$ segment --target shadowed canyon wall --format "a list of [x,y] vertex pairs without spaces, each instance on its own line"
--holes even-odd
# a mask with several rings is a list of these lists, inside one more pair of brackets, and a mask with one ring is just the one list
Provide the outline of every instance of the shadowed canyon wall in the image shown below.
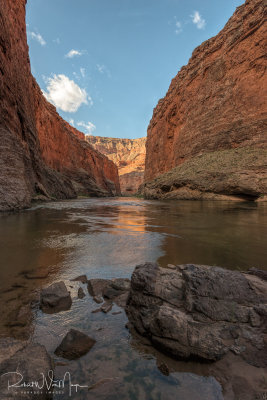
[[267,85],[266,70],[266,16],[263,0],[247,0],[244,5],[239,7],[220,33],[195,49],[187,66],[182,67],[179,73],[172,81],[166,96],[160,100],[155,109],[148,128],[144,191],[146,196],[152,198],[218,198],[225,195],[263,196],[267,193],[266,152],[267,135],[266,130],[267,113],[266,90]]
[[146,137],[137,139],[127,139],[111,138],[95,136],[87,136],[86,139],[96,149],[105,155],[116,164],[118,168],[121,190],[124,195],[136,193],[139,187],[144,181],[145,155],[146,151],[145,145],[146,143]]
[[32,199],[37,197],[72,198],[80,194],[99,196],[115,195],[120,193],[117,167],[103,155],[93,149],[88,143],[83,140],[84,135],[73,128],[58,115],[55,108],[45,100],[35,80],[31,74],[26,33],[25,14],[25,8],[26,0],[6,0],[0,2],[0,172],[0,210],[8,210],[17,209],[29,206]]

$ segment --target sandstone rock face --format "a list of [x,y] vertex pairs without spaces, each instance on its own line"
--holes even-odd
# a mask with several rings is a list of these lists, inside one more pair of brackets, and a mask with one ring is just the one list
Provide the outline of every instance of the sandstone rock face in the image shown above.
[[228,353],[240,354],[243,359],[257,367],[266,367],[267,361],[263,355],[266,350],[266,318],[267,296],[267,282],[259,277],[238,272],[225,270],[221,268],[197,265],[181,265],[170,268],[161,268],[156,264],[147,263],[136,267],[131,280],[131,288],[127,308],[127,313],[129,320],[140,334],[148,337],[156,348],[177,358],[188,358],[199,357],[205,360],[214,361],[222,358]]
[[38,195],[45,195],[38,189],[43,188],[47,196],[58,198],[69,198],[74,197],[78,194],[111,195],[119,192],[119,184],[116,166],[105,157],[97,152],[87,143],[83,140],[83,134],[68,125],[57,113],[54,107],[45,100],[39,88],[31,74],[26,34],[25,13],[25,6],[26,0],[8,0],[1,3],[0,10],[0,168],[1,172],[0,181],[0,210],[9,210],[29,206],[32,198]]
[[[267,85],[265,54],[266,20],[264,12],[264,0],[246,0],[245,4],[239,7],[221,32],[216,36],[205,42],[194,51],[188,65],[183,68],[173,80],[165,97],[158,102],[148,129],[145,174],[145,182],[150,181],[156,177],[200,156],[204,156],[217,152],[246,147],[255,152],[267,147],[266,130],[266,96],[265,89]],[[197,168],[190,175],[190,181],[198,182],[198,186],[187,181],[186,173],[181,180],[178,168],[178,186],[187,188],[179,194],[176,187],[165,192],[177,191],[171,195],[175,198],[194,198],[192,191],[227,194],[229,183],[225,181],[227,174],[220,175],[221,167],[229,172],[233,170],[233,157],[223,160],[223,152],[220,159],[210,170],[209,163],[205,164],[206,174],[203,178],[202,169],[199,177]],[[237,173],[230,186],[239,185],[245,193],[251,191],[251,184],[246,188],[244,174],[252,179],[258,176],[259,180],[256,191],[262,194],[266,193],[266,180],[263,186],[262,178],[266,179],[266,162],[262,161],[254,168],[253,163]],[[208,187],[209,176],[215,180],[217,174],[216,185],[221,187]]]
[[135,193],[143,182],[144,178],[145,155],[146,151],[145,144],[146,146],[146,138],[134,139],[127,139],[111,138],[95,136],[86,136],[86,140],[96,149],[105,155],[116,164],[118,168],[121,190],[124,195]]

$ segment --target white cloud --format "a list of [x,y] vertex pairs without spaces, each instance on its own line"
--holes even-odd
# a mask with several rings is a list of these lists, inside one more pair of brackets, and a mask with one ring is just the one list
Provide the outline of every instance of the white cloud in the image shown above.
[[46,44],[46,42],[40,34],[35,32],[30,31],[29,33],[28,31],[28,35],[33,39],[39,42],[39,44],[41,44],[43,46],[47,45]]
[[175,26],[176,30],[175,28],[175,33],[178,34],[180,34],[182,31],[182,25],[180,21],[176,21]]
[[53,42],[59,45],[61,42],[59,38],[57,38],[53,40]]
[[80,72],[82,77],[85,78],[85,74],[86,76],[85,72],[85,68],[80,68]]
[[93,123],[89,122],[86,123],[82,121],[78,122],[77,121],[77,126],[84,128],[84,130],[87,132],[85,133],[90,135],[95,131],[96,127]]
[[69,123],[73,126],[75,126],[75,124],[74,119],[69,119]]
[[204,29],[206,25],[206,22],[204,18],[202,18],[202,17],[198,11],[195,11],[193,15],[191,15],[192,21],[197,27],[199,29]]
[[64,56],[67,58],[72,58],[76,56],[80,56],[84,53],[82,51],[71,49],[73,50],[71,50]]
[[47,84],[47,92],[44,91],[43,93],[47,100],[54,104],[58,108],[66,112],[76,112],[82,104],[87,104],[92,105],[93,103],[91,97],[87,93],[85,89],[81,89],[73,80],[71,80],[66,76],[62,74],[57,75],[55,74],[50,78],[46,78],[45,81]]

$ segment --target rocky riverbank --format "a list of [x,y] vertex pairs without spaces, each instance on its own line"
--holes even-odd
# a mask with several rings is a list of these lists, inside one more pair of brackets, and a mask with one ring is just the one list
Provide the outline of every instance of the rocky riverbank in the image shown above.
[[[193,365],[202,365],[206,375],[215,377],[222,386],[225,400],[248,399],[262,399],[267,390],[265,375],[267,365],[266,360],[266,329],[267,275],[265,271],[253,269],[245,273],[231,271],[216,267],[197,265],[169,265],[164,269],[155,264],[147,263],[136,267],[131,279],[89,279],[84,275],[71,279],[77,291],[77,298],[82,300],[87,293],[96,305],[91,314],[100,313],[104,316],[109,313],[115,316],[123,311],[112,311],[114,305],[126,311],[129,321],[126,325],[135,340],[145,346],[147,350],[158,358],[158,367],[163,375],[171,375],[173,359],[178,364],[187,359],[189,371]],[[58,356],[66,360],[76,360],[91,351],[98,339],[76,329],[70,329],[53,351],[55,355],[47,352],[45,347],[31,340],[1,339],[0,343],[1,351],[0,374],[4,374],[10,370],[18,371],[28,380],[39,380],[42,372],[47,376],[47,371],[54,371],[53,357]],[[65,283],[61,281],[40,290],[38,299],[35,292],[35,301],[24,307],[24,329],[26,321],[31,321],[37,308],[48,314],[61,313],[72,307],[72,298]],[[20,399],[17,392],[7,391],[7,376],[1,376],[1,393],[8,398]],[[47,391],[41,399],[50,399],[52,394]],[[25,398],[30,399],[35,398],[31,389]],[[97,387],[104,385],[108,382],[102,382]],[[162,363],[161,352],[165,358]]]
[[267,149],[250,147],[243,147],[243,148],[227,150],[217,151],[199,155],[187,161],[167,172],[146,183],[139,189],[146,199],[168,199],[191,200],[225,200],[242,201],[240,200],[266,201],[267,185],[267,176],[266,169]]

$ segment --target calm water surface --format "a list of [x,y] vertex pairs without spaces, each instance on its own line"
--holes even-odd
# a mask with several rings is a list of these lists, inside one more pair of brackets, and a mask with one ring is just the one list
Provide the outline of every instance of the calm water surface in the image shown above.
[[[67,371],[71,371],[72,381],[81,385],[91,385],[104,379],[111,379],[89,391],[85,389],[73,390],[71,399],[124,399],[167,400],[171,399],[194,400],[222,399],[220,384],[209,373],[208,368],[200,364],[177,362],[164,357],[150,347],[141,344],[138,338],[131,337],[125,326],[127,319],[124,312],[116,315],[90,312],[97,307],[87,292],[86,286],[69,280],[81,274],[86,274],[88,278],[130,277],[135,265],[147,261],[156,261],[164,267],[168,264],[193,263],[223,266],[227,268],[245,270],[251,267],[266,268],[267,207],[263,204],[250,203],[159,201],[148,201],[130,198],[113,199],[87,199],[52,203],[41,205],[17,214],[0,214],[0,298],[2,313],[0,325],[0,336],[32,337],[34,341],[44,344],[57,363],[56,374],[59,379]],[[26,304],[28,294],[58,280],[64,280],[73,297],[72,309],[51,316],[38,311],[29,329],[10,328],[9,320],[21,304]],[[53,352],[70,328],[80,329],[96,339],[96,344],[88,354],[76,361],[68,361],[55,357]],[[170,372],[168,376],[164,375],[159,367],[162,362],[168,365]],[[83,300],[77,298],[78,286],[83,286],[86,296]],[[38,272],[43,279],[28,279],[27,274]],[[55,399],[70,398],[66,393],[55,395]],[[111,312],[121,311],[115,305]]]

